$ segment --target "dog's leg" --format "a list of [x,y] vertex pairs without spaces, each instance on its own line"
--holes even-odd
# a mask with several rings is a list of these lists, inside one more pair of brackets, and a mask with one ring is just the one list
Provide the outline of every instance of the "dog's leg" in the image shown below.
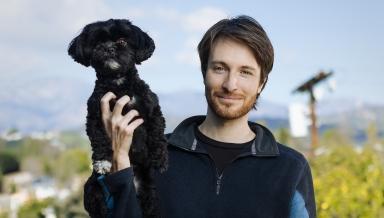
[[92,160],[94,168],[92,174],[84,186],[84,206],[88,212],[91,217],[106,217],[106,213],[107,209],[104,199],[103,193],[100,186],[97,181],[97,175],[108,173],[110,170],[112,156],[112,152],[111,143],[109,138],[106,133],[101,120],[100,100],[97,96],[93,95],[88,101],[88,110],[86,127],[86,131],[88,136],[91,143],[92,151]]
[[148,137],[149,133],[144,126],[140,126],[135,130],[131,148],[129,154],[131,162],[133,166],[135,181],[136,192],[141,206],[144,218],[155,218],[159,217],[160,212],[156,202],[158,200],[154,183],[153,174],[151,166],[151,161],[149,157],[148,142]]
[[165,123],[164,117],[163,117],[159,106],[158,105],[154,108],[152,117],[150,118],[151,122],[148,126],[148,134],[149,132],[148,140],[149,154],[151,161],[151,166],[157,169],[159,169],[161,173],[167,169],[168,161],[167,143],[166,139],[164,135]]
[[100,101],[100,97],[93,95],[88,101],[88,110],[86,127],[86,131],[91,143],[92,151],[92,155],[93,167],[96,172],[100,174],[105,174],[110,172],[111,167],[112,155],[113,153],[112,148],[111,141],[107,135],[102,122],[101,115]]
[[159,198],[156,189],[153,173],[154,169],[160,169],[160,171],[164,171],[167,167],[168,156],[167,151],[167,143],[164,134],[165,125],[165,121],[161,113],[159,105],[158,105],[153,108],[152,113],[147,119],[148,119],[146,126],[147,130],[147,141],[146,146],[148,149],[147,165],[148,163],[149,165],[147,169],[136,170],[138,171],[138,179],[141,180],[144,185],[140,184],[139,187],[139,195],[141,199],[144,209],[145,207],[144,213],[145,217],[160,217],[160,211]]
[[134,134],[132,139],[132,143],[131,147],[129,151],[129,155],[130,161],[133,166],[138,165],[148,167],[148,158],[147,137],[147,132],[144,126],[140,126],[135,129]]
[[158,169],[162,172],[166,170],[168,161],[167,147],[167,143],[166,139],[164,135],[165,125],[165,120],[160,109],[158,97],[153,92],[149,91],[142,95],[146,97],[142,99],[142,103],[146,112],[146,125],[148,136],[147,144],[149,151],[149,157],[151,161],[151,167]]

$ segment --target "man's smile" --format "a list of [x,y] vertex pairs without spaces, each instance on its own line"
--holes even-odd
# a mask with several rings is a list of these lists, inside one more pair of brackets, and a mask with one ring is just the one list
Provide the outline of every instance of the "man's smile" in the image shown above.
[[239,95],[230,95],[218,93],[213,94],[217,97],[228,100],[242,100],[243,98],[243,96]]
[[214,95],[217,99],[220,102],[226,104],[235,104],[244,99],[244,97],[239,95],[232,95],[224,94],[218,93],[220,94],[214,94]]

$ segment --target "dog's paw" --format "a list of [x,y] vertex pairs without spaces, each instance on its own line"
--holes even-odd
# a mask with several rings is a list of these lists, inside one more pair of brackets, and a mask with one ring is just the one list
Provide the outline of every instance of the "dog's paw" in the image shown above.
[[100,161],[96,161],[93,163],[93,167],[94,171],[95,171],[99,174],[105,174],[109,172],[110,172],[112,166],[111,162],[110,162],[106,160],[98,160]]

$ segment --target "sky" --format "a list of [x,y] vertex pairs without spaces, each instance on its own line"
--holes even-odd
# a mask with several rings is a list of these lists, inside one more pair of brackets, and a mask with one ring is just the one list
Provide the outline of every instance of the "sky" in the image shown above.
[[221,19],[243,14],[251,16],[260,22],[269,36],[275,49],[275,63],[262,97],[270,101],[282,104],[289,104],[296,101],[307,101],[308,97],[302,94],[293,95],[292,90],[302,83],[322,70],[327,72],[333,71],[334,75],[328,82],[324,82],[316,92],[320,100],[353,99],[369,103],[384,105],[384,42],[384,1],[355,1],[351,0],[335,1],[326,0],[320,1],[258,1],[254,0],[220,1],[199,0],[189,1],[171,1],[87,0],[14,0],[10,1],[0,0],[1,5],[0,12],[0,100],[13,98],[15,93],[22,95],[59,97],[56,92],[50,92],[50,88],[63,81],[76,81],[91,86],[95,79],[94,71],[74,62],[67,54],[67,48],[70,41],[77,36],[86,24],[111,18],[120,18],[129,19],[152,37],[156,45],[156,50],[151,58],[138,67],[141,76],[156,93],[175,93],[185,91],[204,91],[196,46],[204,33],[212,24]]

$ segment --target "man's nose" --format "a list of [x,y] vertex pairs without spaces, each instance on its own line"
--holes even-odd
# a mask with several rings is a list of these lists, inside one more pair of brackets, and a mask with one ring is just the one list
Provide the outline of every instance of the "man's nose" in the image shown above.
[[237,88],[237,78],[234,74],[230,73],[229,73],[226,78],[223,84],[222,83],[222,87],[228,91],[228,92],[232,92],[236,90]]

